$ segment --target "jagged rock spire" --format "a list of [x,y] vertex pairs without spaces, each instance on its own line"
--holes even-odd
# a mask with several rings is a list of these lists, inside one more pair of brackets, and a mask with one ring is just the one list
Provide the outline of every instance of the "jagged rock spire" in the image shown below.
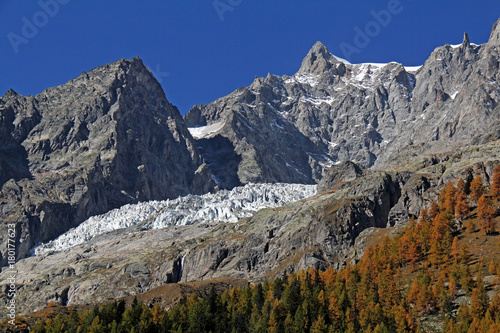
[[320,74],[331,69],[333,65],[339,62],[328,50],[325,45],[318,41],[314,45],[304,59],[300,68],[299,73],[303,73]]
[[468,35],[468,33],[466,32],[464,32],[464,36],[462,45],[465,47],[471,46],[470,45],[470,41]]

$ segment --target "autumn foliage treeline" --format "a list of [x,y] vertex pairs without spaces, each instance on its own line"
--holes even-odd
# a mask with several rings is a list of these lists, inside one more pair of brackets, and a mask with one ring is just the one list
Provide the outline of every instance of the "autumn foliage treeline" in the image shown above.
[[[190,296],[166,312],[157,305],[151,308],[136,302],[127,308],[121,301],[95,307],[91,310],[75,312],[39,322],[32,327],[32,332],[265,332],[378,332],[422,332],[425,328],[419,319],[429,316],[442,323],[442,331],[454,333],[485,333],[500,332],[500,297],[497,293],[491,301],[488,297],[483,279],[485,270],[498,277],[498,263],[492,260],[487,268],[482,263],[471,265],[471,252],[466,245],[459,245],[459,238],[466,232],[477,232],[478,226],[491,238],[495,231],[496,204],[500,198],[500,167],[496,167],[489,191],[479,176],[470,181],[449,182],[428,210],[423,209],[417,220],[413,219],[400,235],[391,238],[385,237],[381,243],[368,248],[360,262],[336,271],[330,267],[324,272],[312,268],[244,288],[234,288],[219,295],[213,291],[206,297]],[[458,296],[469,301],[458,304]],[[473,221],[480,221],[476,227]]]

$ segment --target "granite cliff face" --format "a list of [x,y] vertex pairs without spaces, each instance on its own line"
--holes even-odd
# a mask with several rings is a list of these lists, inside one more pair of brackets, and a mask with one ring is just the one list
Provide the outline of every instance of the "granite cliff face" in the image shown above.
[[389,143],[385,154],[376,162],[376,166],[382,166],[389,163],[394,153],[399,153],[405,150],[413,150],[414,154],[447,150],[465,146],[472,143],[482,143],[498,138],[498,128],[500,117],[498,106],[500,99],[500,87],[498,83],[499,76],[500,42],[495,37],[494,29],[492,36],[487,44],[479,46],[471,44],[466,33],[462,45],[447,45],[436,49],[418,72],[411,102],[410,109],[413,116],[401,129],[398,136]]
[[[212,189],[214,185],[178,110],[167,101],[161,87],[140,59],[124,60],[99,67],[74,79],[63,85],[48,89],[36,96],[23,97],[11,90],[0,98],[0,212],[4,229],[6,222],[16,223],[17,258],[23,258],[37,242],[45,242],[76,226],[90,216],[101,213],[128,203],[147,200],[173,198],[190,193],[204,193]],[[2,248],[1,264],[5,263],[6,232],[3,228],[0,233]]]
[[[383,168],[393,164],[392,159],[403,151],[415,156],[421,153],[458,148],[471,143],[483,143],[498,137],[500,89],[498,82],[500,54],[499,55],[498,22],[494,27],[488,43],[480,46],[470,43],[466,33],[461,45],[447,45],[435,49],[423,66],[409,69],[398,63],[378,64],[351,64],[334,56],[319,41],[315,44],[303,61],[299,70],[293,77],[269,75],[265,78],[257,78],[249,87],[241,88],[229,95],[206,105],[197,105],[184,117],[187,125],[197,130],[220,124],[217,128],[197,140],[202,147],[202,155],[212,156],[210,167],[216,176],[221,170],[235,181],[225,185],[230,187],[235,182],[249,182],[247,174],[258,175],[258,181],[319,181],[328,167],[341,161],[353,161],[365,167]],[[224,141],[227,153],[220,157],[209,154]],[[221,167],[229,161],[232,166],[229,170]],[[280,167],[284,170],[280,175],[272,171]]]

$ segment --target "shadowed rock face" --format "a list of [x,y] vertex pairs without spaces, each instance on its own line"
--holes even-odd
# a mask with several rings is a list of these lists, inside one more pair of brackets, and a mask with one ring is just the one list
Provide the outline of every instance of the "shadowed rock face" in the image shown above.
[[[206,105],[197,105],[184,117],[188,127],[205,126],[225,120],[225,125],[216,135],[225,137],[234,144],[235,150],[241,159],[234,174],[243,184],[250,180],[242,176],[257,170],[258,181],[306,182],[319,182],[326,168],[339,161],[352,160],[365,168],[372,167],[383,168],[392,164],[393,155],[411,151],[414,156],[421,153],[454,149],[472,143],[483,143],[500,137],[497,130],[500,120],[497,107],[500,100],[499,69],[500,55],[499,22],[494,27],[488,43],[480,46],[471,44],[466,33],[462,45],[437,47],[419,70],[395,63],[381,64],[349,64],[334,56],[318,41],[305,57],[298,72],[293,77],[269,75],[265,78],[258,78],[248,87],[240,88],[231,94]],[[210,144],[210,138],[205,138],[204,147]],[[279,168],[284,171],[280,174],[273,172]],[[239,119],[235,123],[225,119]]]
[[238,165],[241,163],[241,157],[236,152],[232,142],[225,137],[218,135],[217,136],[209,139],[203,139],[197,140],[197,145],[201,155],[203,156],[205,161],[210,167],[211,172],[217,181],[218,186],[225,189],[231,189],[241,185],[240,179],[237,176]]
[[338,164],[328,169],[324,176],[318,184],[318,191],[321,192],[329,190],[335,188],[339,186],[344,182],[353,180],[362,177],[364,174],[364,169],[356,163],[350,161],[346,161]]
[[92,215],[102,213],[128,203],[147,200],[173,198],[190,193],[204,194],[213,187],[209,172],[198,153],[194,142],[183,122],[178,110],[167,101],[161,87],[139,58],[128,60],[123,60],[99,67],[74,79],[63,85],[48,89],[36,96],[23,97],[10,90],[0,100],[0,172],[0,197],[2,264],[6,262],[4,254],[6,237],[5,222],[16,223],[17,258],[23,258],[34,244],[52,239]]

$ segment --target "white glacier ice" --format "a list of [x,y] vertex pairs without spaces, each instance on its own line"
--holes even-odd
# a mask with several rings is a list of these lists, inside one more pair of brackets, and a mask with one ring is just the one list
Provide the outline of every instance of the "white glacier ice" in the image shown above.
[[38,255],[54,251],[60,251],[85,242],[99,235],[116,230],[129,228],[140,225],[141,230],[158,229],[170,226],[187,225],[197,223],[217,223],[226,222],[233,223],[243,218],[251,216],[257,211],[263,208],[271,208],[278,207],[312,196],[316,194],[316,185],[288,184],[248,184],[244,186],[235,188],[230,191],[222,190],[213,194],[197,195],[190,195],[172,200],[143,202],[136,204],[129,204],[100,215],[91,217],[79,225],[50,242],[37,246],[34,250],[34,254]]

